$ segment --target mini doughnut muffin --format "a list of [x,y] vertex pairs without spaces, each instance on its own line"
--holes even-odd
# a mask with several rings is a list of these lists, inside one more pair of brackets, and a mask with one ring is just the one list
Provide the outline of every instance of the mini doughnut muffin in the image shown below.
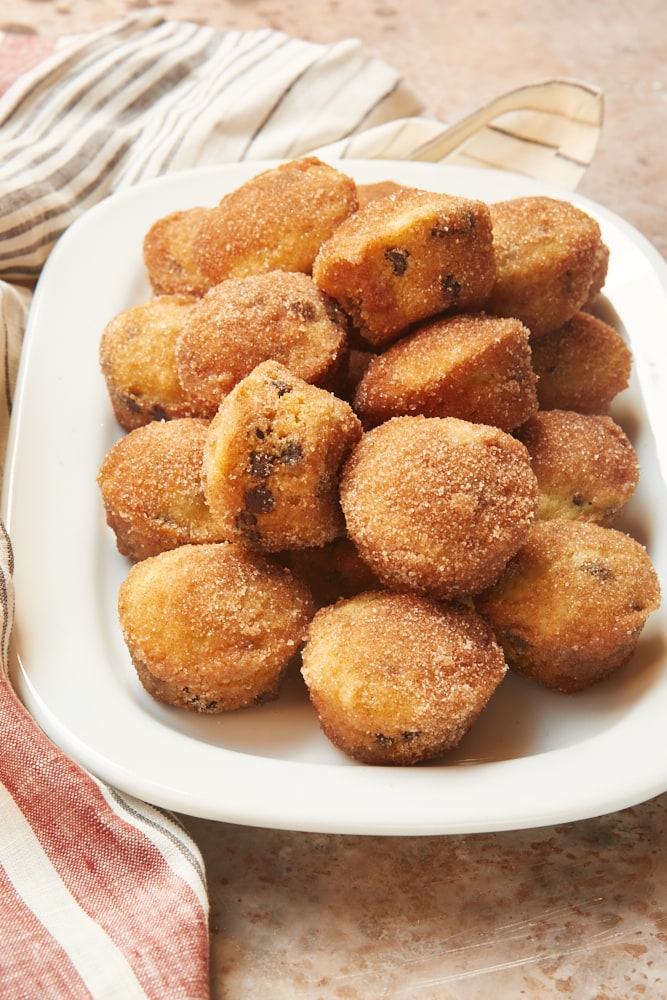
[[561,693],[581,691],[621,668],[633,654],[649,614],[660,605],[660,589],[656,572],[644,547],[622,531],[589,522],[557,519],[534,521],[527,540],[493,588],[474,599],[478,609],[491,624],[511,669]]
[[602,241],[599,225],[591,216],[567,201],[539,196],[529,196],[490,204],[497,273],[495,283],[485,306],[488,312],[518,318],[537,336],[560,327],[598,293],[606,277],[607,250]]
[[483,202],[415,189],[406,189],[369,203],[342,223],[320,250],[313,266],[313,277],[320,288],[335,298],[351,316],[354,324],[366,341],[375,346],[387,345],[410,325],[442,311],[481,308],[491,289],[496,275],[489,208]]
[[321,546],[287,551],[279,555],[281,563],[288,566],[295,575],[306,582],[318,607],[333,604],[340,598],[349,598],[364,591],[381,589],[380,582],[360,556],[352,541],[345,536],[340,536]]
[[590,521],[609,526],[615,520],[635,492],[639,478],[639,462],[633,446],[621,427],[608,416],[585,414],[560,410],[548,410],[535,413],[514,434],[527,448],[540,491],[536,518],[560,517]]
[[615,328],[598,318],[585,312],[578,312],[563,326],[545,335],[531,340],[533,368],[538,376],[537,392],[540,409],[561,409],[593,414],[607,414],[615,396],[628,386],[631,372],[632,358],[631,351],[622,336]]
[[272,271],[264,274],[228,280],[214,287],[193,307],[176,345],[176,362],[179,379],[199,416],[212,418],[225,395],[261,362],[270,359],[278,361],[309,383],[322,383],[332,378],[344,359],[347,349],[347,319],[334,301],[319,290],[306,274]]
[[308,589],[285,569],[242,546],[224,543],[180,546],[134,564],[119,590],[118,611],[123,635],[140,682],[156,700],[201,713],[217,713],[242,708],[276,698],[281,677],[301,643],[314,609]]
[[148,230],[143,240],[143,259],[154,294],[180,294],[202,295],[211,286],[211,282],[199,269],[193,258],[193,247],[194,237],[210,209],[197,206],[186,210],[176,211],[156,221]]
[[311,622],[302,654],[302,674],[324,733],[337,748],[358,761],[379,765],[411,765],[437,757],[456,746],[478,717],[506,673],[507,665],[490,628],[472,609],[458,604],[440,603],[418,595],[384,592],[367,592],[319,610]]
[[340,495],[348,532],[361,556],[385,585],[399,591],[408,590],[441,599],[464,597],[486,588],[498,578],[510,557],[521,547],[534,516],[538,495],[537,484],[525,446],[498,428],[452,418],[396,417],[366,433],[344,465],[340,485]]
[[354,394],[354,408],[368,427],[400,415],[452,416],[471,421],[490,424],[510,432],[537,410],[536,377],[532,367],[528,330],[519,320],[495,317],[480,313],[440,316],[426,321],[370,362]]
[[218,205],[209,212],[194,237],[193,256],[196,265],[213,285],[231,277],[240,277],[275,269],[309,273],[320,246],[346,217],[357,209],[356,185],[351,178],[315,157],[305,157],[262,172],[222,198]]
[[208,422],[192,418],[182,418],[171,421],[156,421],[131,431],[112,446],[101,465],[98,478],[108,525],[113,530],[119,552],[134,562],[183,544],[221,541],[224,537],[211,516],[204,497],[202,479],[202,465]]
[[122,428],[128,431],[154,420],[194,416],[193,410],[188,396],[178,378],[175,357],[176,343],[185,322],[197,299],[190,296],[167,295],[153,297],[146,302],[119,313],[106,326],[101,337],[99,351],[100,362],[115,417]]
[[203,473],[205,497],[220,529],[249,546],[267,552],[321,545],[344,532],[344,522],[338,497],[338,477],[341,464],[361,435],[361,424],[349,405],[327,391],[306,383],[277,362],[268,361],[261,364],[225,398],[209,428],[204,452]]

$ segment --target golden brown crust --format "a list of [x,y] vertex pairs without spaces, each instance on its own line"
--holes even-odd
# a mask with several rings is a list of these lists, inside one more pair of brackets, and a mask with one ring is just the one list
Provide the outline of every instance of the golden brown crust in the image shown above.
[[320,250],[313,266],[313,279],[349,313],[362,336],[372,345],[387,345],[410,325],[447,309],[481,308],[494,282],[495,268],[489,207],[479,201],[414,189],[407,189],[369,203],[342,223]]
[[204,456],[203,473],[205,496],[221,530],[262,552],[321,545],[344,532],[344,522],[338,497],[338,476],[342,462],[361,435],[361,424],[349,405],[325,390],[307,384],[277,362],[268,361],[257,366],[224,400],[209,428]]
[[240,277],[275,269],[309,273],[320,246],[346,217],[357,209],[356,185],[351,178],[314,157],[306,157],[264,171],[222,198],[218,205],[207,214],[194,239],[193,254],[196,265],[213,285],[231,277]]
[[354,759],[377,765],[408,765],[438,757],[458,744],[480,714],[507,671],[505,661],[490,629],[473,610],[452,604],[443,604],[413,595],[384,592],[368,592],[320,610],[311,622],[302,655],[302,673],[325,735],[341,750]]
[[178,379],[175,356],[176,344],[184,324],[198,299],[190,296],[166,295],[153,297],[148,301],[117,314],[107,325],[102,333],[99,352],[100,362],[115,417],[122,428],[127,431],[155,420],[195,416],[190,400]]
[[623,429],[608,416],[580,414],[572,411],[546,410],[533,415],[514,435],[527,447],[540,492],[536,518],[561,517],[591,521],[608,526],[615,521],[636,490],[639,478],[639,464],[635,450]]
[[275,698],[282,674],[301,643],[314,609],[307,588],[290,573],[260,555],[233,544],[223,543],[208,545],[185,545],[134,564],[120,588],[118,607],[121,627],[139,679],[154,698],[195,712],[214,713],[233,710]]
[[499,576],[507,562],[524,541],[537,504],[537,483],[524,445],[497,428],[451,418],[415,417],[396,417],[365,434],[343,467],[339,492],[348,530],[362,557],[384,584],[398,590],[410,590],[443,599],[466,596],[485,588]]
[[606,248],[603,244],[599,225],[591,216],[567,201],[539,196],[529,196],[490,204],[497,274],[495,283],[485,307],[491,313],[519,318],[536,337],[559,327],[586,304],[602,287],[606,274]]
[[647,617],[660,603],[659,581],[645,549],[634,539],[620,531],[588,522],[555,519],[534,521],[527,540],[492,590],[475,598],[475,604],[492,625],[511,668],[551,689],[566,692],[583,690],[619,669],[632,657]]
[[204,497],[202,481],[202,465],[208,422],[191,418],[183,418],[167,422],[156,421],[132,431],[115,443],[104,458],[98,476],[107,522],[115,534],[118,551],[133,561],[137,561],[183,544],[221,541],[225,537],[212,519]]
[[632,358],[631,351],[621,335],[615,328],[598,318],[585,312],[579,312],[558,329],[531,341],[533,367],[539,379],[537,389],[540,409],[562,409],[594,414],[607,414],[615,396],[628,386],[631,372]]
[[321,384],[332,377],[344,359],[347,350],[346,319],[336,304],[317,288],[307,275],[283,271],[272,271],[264,274],[225,281],[211,289],[194,307],[183,329],[176,348],[176,362],[179,379],[200,416],[212,418],[224,397],[261,362],[271,359],[280,362],[305,381]]
[[211,286],[211,282],[199,269],[193,257],[193,247],[195,235],[211,210],[197,206],[188,209],[174,212],[158,220],[148,229],[143,242],[143,257],[149,281],[155,295],[164,294],[186,294],[200,296]]
[[528,330],[519,320],[498,318],[484,314],[459,314],[427,320],[380,355],[371,360],[357,388],[353,406],[368,427],[378,424],[393,416],[421,414],[436,417],[450,416],[496,426],[508,432],[524,422],[537,408],[536,377],[532,367]]

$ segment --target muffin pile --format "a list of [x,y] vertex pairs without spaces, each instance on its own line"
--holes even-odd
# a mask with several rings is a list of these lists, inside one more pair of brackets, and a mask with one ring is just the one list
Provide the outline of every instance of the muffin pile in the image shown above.
[[205,714],[232,711],[278,697],[286,669],[298,666],[324,733],[346,756],[371,765],[410,765],[439,757],[461,742],[510,669],[556,692],[575,692],[591,686],[629,662],[649,614],[660,605],[659,579],[644,546],[614,525],[639,483],[638,458],[626,433],[610,416],[611,402],[628,384],[632,358],[622,335],[590,311],[605,282],[609,254],[596,220],[567,201],[537,196],[492,203],[397,184],[365,185],[312,156],[263,171],[210,207],[196,206],[154,221],[142,247],[153,296],[110,319],[100,339],[100,360],[113,412],[124,433],[105,457],[97,476],[107,521],[129,566],[117,603],[121,629],[139,680],[154,699]]

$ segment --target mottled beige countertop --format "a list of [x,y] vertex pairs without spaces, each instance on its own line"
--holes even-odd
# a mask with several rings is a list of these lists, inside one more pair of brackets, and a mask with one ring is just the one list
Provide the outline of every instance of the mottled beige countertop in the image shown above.
[[[468,835],[385,838],[262,830],[182,817],[206,858],[211,899],[212,995],[216,1000],[413,1000],[484,1000],[488,998],[667,999],[667,794],[657,799],[604,817],[533,830]],[[234,28],[271,27],[318,42],[356,36],[404,74],[423,97],[431,113],[451,123],[507,89],[551,77],[575,77],[602,87],[606,99],[606,121],[597,154],[579,189],[627,219],[667,255],[667,4],[659,0],[441,0],[175,0],[158,6],[166,16]],[[59,34],[84,31],[151,4],[117,0],[13,0],[0,14],[0,28]]]

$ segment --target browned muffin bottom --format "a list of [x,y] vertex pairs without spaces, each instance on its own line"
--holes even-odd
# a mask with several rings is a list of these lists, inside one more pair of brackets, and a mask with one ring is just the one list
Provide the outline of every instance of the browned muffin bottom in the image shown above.
[[449,416],[492,425],[508,432],[524,422],[537,408],[536,377],[531,364],[530,332],[519,320],[500,318],[484,314],[474,313],[437,317],[424,322],[380,355],[371,359],[355,393],[354,408],[367,426],[374,426],[394,416],[420,414],[433,417]]
[[577,312],[567,323],[550,333],[531,340],[533,368],[538,376],[537,392],[540,409],[561,409],[593,414],[607,414],[616,396],[628,386],[631,372],[632,360],[631,351],[622,336],[615,328],[596,317],[584,312]]
[[363,558],[384,584],[397,590],[409,590],[443,599],[466,596],[487,587],[498,578],[508,560],[522,545],[535,512],[538,495],[537,484],[525,446],[508,434],[494,427],[451,418],[395,417],[365,434],[342,468],[340,495],[348,532]]
[[489,627],[472,609],[456,604],[438,603],[426,597],[386,592],[367,592],[319,610],[310,624],[302,654],[302,673],[324,733],[334,745],[355,760],[378,765],[409,765],[435,758],[456,746],[478,717],[507,671],[506,663]]
[[568,693],[583,690],[618,670],[632,657],[649,614],[660,605],[660,585],[647,551],[635,539],[620,531],[592,523],[560,519],[534,521],[526,541],[493,588],[475,598],[475,605],[492,626],[511,668],[550,689]]
[[223,197],[207,215],[194,237],[193,258],[197,266],[213,285],[231,277],[240,277],[277,269],[309,273],[320,246],[346,217],[357,209],[356,185],[351,178],[315,157],[306,157],[263,171]]
[[464,310],[482,307],[495,279],[495,265],[489,209],[483,202],[415,189],[407,189],[369,203],[342,223],[320,250],[313,265],[313,277],[317,285],[339,302],[367,342],[375,346],[388,344],[411,324],[448,309]]
[[283,673],[301,643],[314,609],[308,589],[285,569],[241,546],[222,542],[217,544],[185,545],[134,564],[120,588],[118,606],[121,628],[137,674],[146,690],[159,701],[197,712],[212,713],[234,710],[275,698]]
[[267,360],[278,361],[307,382],[321,383],[332,377],[344,359],[347,348],[347,320],[336,304],[315,286],[308,275],[283,271],[271,271],[264,274],[225,281],[213,288],[197,302],[184,326],[176,348],[176,360],[178,375],[184,390],[201,416],[212,418],[225,395],[260,363]]
[[213,284],[199,269],[193,257],[194,237],[210,210],[199,205],[191,208],[174,212],[155,221],[145,235],[142,248],[145,267],[154,294],[188,294],[200,296]]
[[609,526],[619,515],[634,493],[639,482],[639,462],[635,451],[625,432],[609,416],[577,413],[572,411],[546,410],[535,414],[514,433],[528,450],[540,493],[536,518],[562,517],[592,521]]
[[225,537],[211,516],[203,492],[202,467],[208,422],[192,418],[182,418],[167,422],[156,421],[132,431],[117,441],[107,453],[100,467],[98,479],[108,525],[113,530],[119,552],[134,562],[182,544],[221,541]]
[[271,551],[322,545],[344,532],[344,521],[338,496],[338,481],[341,464],[362,433],[360,423],[348,403],[298,378],[278,362],[268,361],[259,365],[224,399],[208,430],[203,465],[204,494],[220,530],[256,549]]
[[605,282],[608,254],[597,221],[585,212],[567,201],[540,196],[528,196],[490,204],[497,275],[495,283],[485,305],[488,312],[518,318],[537,336],[559,327],[568,320],[597,294]]

